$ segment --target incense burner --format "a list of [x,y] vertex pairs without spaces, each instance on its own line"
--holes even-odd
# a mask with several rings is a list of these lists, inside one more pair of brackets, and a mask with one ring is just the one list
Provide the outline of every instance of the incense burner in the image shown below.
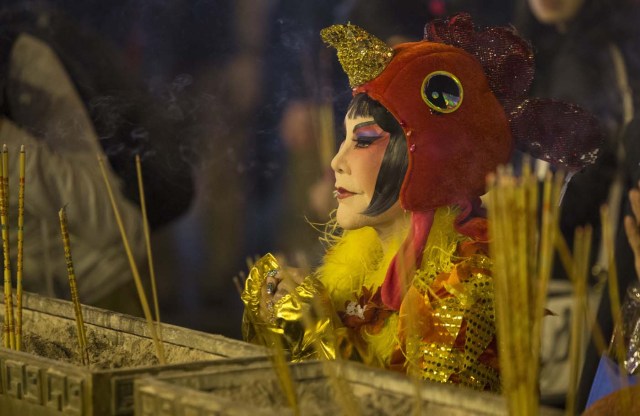
[[[413,380],[403,374],[369,367],[357,363],[356,362],[308,362],[289,365],[299,407],[299,414],[319,416],[332,416],[344,414],[381,415],[406,415],[410,414],[463,416],[472,415],[508,415],[506,400],[497,394],[472,390],[453,385]],[[180,416],[229,414],[233,415],[294,414],[286,399],[274,369],[270,364],[261,363],[250,367],[220,371],[201,370],[187,374],[166,374],[151,378],[140,378],[135,381],[135,416],[168,415]],[[554,416],[564,414],[556,409],[540,409],[540,415]],[[344,404],[350,402],[356,409]]]
[[[167,361],[166,365],[158,364],[148,325],[141,319],[87,306],[82,307],[88,342],[91,367],[82,366],[77,344],[73,306],[71,302],[25,293],[23,299],[23,352],[0,347],[0,413],[4,416],[128,415],[133,413],[133,380],[141,376],[171,373],[184,373],[203,369],[243,367],[247,362],[264,360],[266,349],[239,341],[170,325],[162,325],[162,335]],[[4,308],[2,304],[0,315],[3,319]]]

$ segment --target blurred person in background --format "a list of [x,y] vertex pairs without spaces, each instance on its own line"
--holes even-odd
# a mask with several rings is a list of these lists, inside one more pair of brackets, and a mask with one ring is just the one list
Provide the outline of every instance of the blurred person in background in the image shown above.
[[637,10],[630,1],[576,0],[545,1],[541,0],[527,0],[527,6],[521,9],[517,25],[520,31],[531,41],[535,51],[536,73],[531,92],[533,96],[571,101],[592,112],[598,119],[607,138],[597,164],[574,177],[571,181],[564,199],[564,211],[571,214],[571,218],[563,218],[563,233],[571,240],[571,234],[576,226],[589,223],[595,226],[599,224],[599,206],[608,198],[618,162],[624,153],[621,144],[626,125],[630,122],[640,99],[640,56],[638,49],[640,39],[636,27]]
[[[638,11],[633,1],[577,0],[528,0],[520,4],[516,24],[523,36],[531,41],[535,50],[536,73],[531,92],[533,96],[572,101],[591,111],[598,119],[605,134],[605,140],[596,163],[576,175],[569,181],[562,204],[561,231],[571,247],[575,228],[587,224],[594,226],[593,277],[606,277],[606,262],[600,242],[600,206],[607,202],[612,208],[612,226],[619,231],[618,274],[623,280],[633,275],[633,262],[621,252],[629,249],[620,226],[620,209],[629,183],[624,166],[630,164],[629,140],[624,138],[640,99],[640,40],[637,29]],[[546,362],[543,369],[542,386],[543,395],[552,403],[561,404],[568,380],[567,375],[569,335],[568,331],[571,314],[569,283],[556,280],[556,289],[551,288],[549,308],[561,316],[546,321]],[[588,355],[583,372],[583,384],[590,384],[598,359]],[[611,336],[611,321],[601,321],[606,340]],[[610,316],[608,295],[605,289],[600,315],[605,309]],[[581,386],[582,393],[588,394],[588,387]],[[557,280],[563,275],[558,266]],[[599,296],[593,291],[594,301]]]
[[69,0],[20,3],[3,13],[7,31],[24,31],[44,39],[57,52],[87,108],[101,145],[121,178],[127,197],[137,202],[138,194],[133,159],[136,153],[141,154],[151,226],[162,318],[168,322],[232,336],[239,336],[238,323],[228,318],[236,307],[240,319],[239,303],[231,278],[245,264],[242,253],[245,201],[245,174],[250,163],[246,157],[250,124],[260,91],[261,51],[264,44],[262,19],[267,2],[219,0],[195,3],[188,1],[155,2],[139,1],[120,1],[107,4],[97,1],[79,3]]
[[[2,114],[0,121],[0,141],[10,148],[10,201],[9,205],[13,269],[16,267],[16,233],[18,197],[15,186],[18,175],[18,152],[22,144],[26,149],[26,176],[24,238],[24,289],[52,297],[70,298],[67,273],[57,213],[63,206],[67,208],[72,249],[80,299],[84,303],[122,312],[136,313],[138,304],[128,261],[95,155],[105,156],[88,114],[66,71],[53,51],[47,44],[28,34],[20,34],[15,39],[4,65],[7,76],[4,80]],[[140,212],[131,201],[125,200],[119,180],[109,168],[109,176],[116,189],[115,194],[137,264],[144,267],[145,253]]]
[[[138,266],[144,270],[146,266],[134,156],[142,157],[150,227],[155,229],[168,223],[184,212],[191,203],[193,186],[190,167],[180,157],[179,125],[166,114],[149,95],[117,51],[101,36],[80,26],[74,19],[43,3],[29,2],[0,10],[2,39],[0,49],[2,56],[0,86],[3,98],[0,107],[2,118],[2,142],[11,146],[13,178],[17,178],[17,150],[20,144],[26,144],[27,166],[25,237],[25,289],[56,297],[69,297],[66,272],[56,211],[66,204],[81,302],[122,312],[139,313],[140,309],[129,266],[96,159],[96,154],[102,154],[116,190],[116,195]],[[17,192],[12,192],[11,215],[16,216]]]
[[21,34],[28,34],[46,44],[57,56],[87,111],[102,147],[115,171],[123,180],[124,192],[130,200],[138,202],[138,191],[134,158],[137,153],[144,161],[150,224],[153,229],[166,225],[187,210],[193,198],[193,182],[191,168],[182,154],[182,148],[190,143],[180,136],[188,124],[176,118],[171,109],[152,96],[136,71],[107,37],[92,30],[61,10],[42,2],[26,2],[10,8],[5,8],[0,11],[3,39],[3,52],[8,54],[16,38]]

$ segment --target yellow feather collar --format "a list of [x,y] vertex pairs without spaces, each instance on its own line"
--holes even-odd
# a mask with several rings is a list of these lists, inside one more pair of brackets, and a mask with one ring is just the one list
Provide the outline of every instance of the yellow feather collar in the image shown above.
[[[375,290],[383,283],[388,267],[399,248],[406,235],[398,235],[391,243],[387,252],[383,253],[382,244],[375,230],[369,226],[359,229],[345,232],[327,252],[324,258],[323,264],[317,271],[318,277],[328,290],[336,310],[344,310],[346,302],[357,299],[363,286]],[[452,266],[451,258],[458,243],[466,238],[454,230],[453,223],[460,210],[447,207],[442,207],[437,210],[431,230],[425,248],[421,266],[421,270],[427,269],[431,272],[445,271]]]

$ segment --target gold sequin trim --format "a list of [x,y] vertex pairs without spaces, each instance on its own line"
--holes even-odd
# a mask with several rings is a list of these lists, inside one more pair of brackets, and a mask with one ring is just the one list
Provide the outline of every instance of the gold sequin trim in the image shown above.
[[463,317],[466,309],[459,306],[459,301],[455,298],[447,298],[442,300],[440,306],[435,308],[434,316],[438,318],[434,323],[434,325],[439,332],[442,333],[441,329],[444,329],[454,340],[460,330]]
[[473,306],[465,314],[465,319],[467,323],[465,342],[465,354],[464,367],[468,368],[476,364],[478,356],[486,349],[496,333],[495,324],[493,286],[491,277],[482,273],[475,273],[469,283],[475,302]]
[[490,367],[480,363],[460,373],[460,380],[463,385],[479,390],[484,390],[488,387],[490,391],[500,392],[500,379],[497,371]]
[[453,350],[449,347],[435,343],[431,343],[422,345],[423,361],[423,375],[425,379],[443,383],[447,383],[451,375],[459,371],[460,364],[460,360],[462,356],[458,351]]

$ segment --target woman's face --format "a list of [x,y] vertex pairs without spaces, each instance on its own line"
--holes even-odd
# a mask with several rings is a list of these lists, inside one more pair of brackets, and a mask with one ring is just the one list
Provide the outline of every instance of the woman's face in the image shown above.
[[338,201],[337,222],[344,229],[348,230],[360,228],[366,226],[378,227],[389,221],[402,212],[398,202],[388,210],[378,216],[369,216],[361,214],[368,207],[372,199],[378,174],[390,137],[389,133],[381,129],[375,122],[372,117],[359,117],[353,118],[345,117],[345,124],[346,136],[330,165],[335,173],[335,187]]
[[584,0],[528,0],[529,6],[537,20],[544,24],[561,25],[570,21],[577,15],[584,3]]

